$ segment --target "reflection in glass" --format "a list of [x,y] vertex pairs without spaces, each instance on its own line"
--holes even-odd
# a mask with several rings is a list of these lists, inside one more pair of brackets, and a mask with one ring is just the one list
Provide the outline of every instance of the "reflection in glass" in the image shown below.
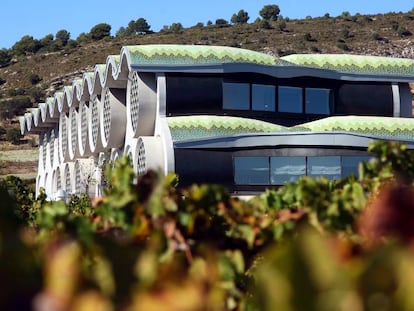
[[223,83],[223,109],[238,110],[250,110],[250,85],[247,83]]
[[270,85],[266,85],[252,84],[252,109],[256,111],[275,111],[275,86]]
[[234,167],[235,171],[234,178],[236,184],[244,184],[248,185],[261,184],[269,184],[269,157],[234,157]]
[[353,175],[356,177],[360,176],[359,175],[358,171],[359,163],[368,161],[372,157],[366,156],[342,156],[342,177],[350,176]]
[[321,176],[325,177],[328,179],[341,179],[341,161],[340,156],[327,156],[325,157],[308,157],[307,170],[307,175],[312,177],[316,177]]
[[327,89],[315,88],[307,88],[305,91],[306,104],[305,105],[305,112],[313,114],[330,114],[330,108],[331,90]]
[[304,112],[302,110],[302,88],[296,87],[294,87],[280,86],[278,90],[278,104],[279,102],[278,110],[281,112],[300,113]]
[[293,156],[291,157],[271,157],[270,168],[271,166],[271,184],[277,185],[281,185],[289,182],[293,182],[299,179],[299,177],[306,175],[306,161],[305,157],[297,157]]

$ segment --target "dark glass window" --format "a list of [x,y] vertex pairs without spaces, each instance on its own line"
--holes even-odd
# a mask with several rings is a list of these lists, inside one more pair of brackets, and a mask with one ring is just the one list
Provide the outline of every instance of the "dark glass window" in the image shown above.
[[278,111],[282,112],[297,113],[303,113],[302,105],[303,99],[302,92],[302,88],[294,87],[280,86],[278,89]]
[[371,115],[380,116],[393,116],[393,97],[391,85],[363,84],[344,84],[339,87],[337,99],[335,103],[335,114],[342,114]]
[[269,85],[252,84],[252,109],[256,111],[275,111],[275,86]]
[[287,182],[293,182],[299,179],[299,177],[306,175],[306,157],[301,157],[294,156],[290,157],[270,157],[270,174],[271,184],[277,185],[281,185]]
[[[222,110],[222,79],[213,77],[197,77],[175,76],[167,76],[166,84],[167,84],[166,96],[167,104],[166,109],[167,115],[190,115],[200,113],[210,113],[214,114]],[[141,100],[141,95],[138,96]]]
[[305,93],[305,99],[306,97],[305,106],[305,112],[311,114],[330,114],[330,102],[332,97],[331,95],[332,91],[328,89],[316,88],[306,88]]
[[359,176],[358,171],[359,163],[368,161],[371,157],[367,156],[342,156],[342,176],[344,177],[353,175],[357,177]]
[[288,182],[296,182],[301,176],[320,177],[324,177],[331,180],[339,180],[340,178],[352,175],[358,176],[358,169],[359,163],[370,160],[371,156],[274,156],[270,157],[264,156],[257,156],[253,157],[234,157],[234,178],[235,184],[248,185],[282,185]]
[[307,168],[307,175],[313,177],[317,177],[322,176],[328,179],[341,179],[341,160],[340,156],[324,156],[326,157],[320,156],[322,157],[308,157]]
[[234,169],[235,173],[234,176],[235,184],[258,185],[262,185],[269,184],[269,157],[234,157]]
[[247,83],[223,83],[223,109],[236,110],[250,110],[250,85]]

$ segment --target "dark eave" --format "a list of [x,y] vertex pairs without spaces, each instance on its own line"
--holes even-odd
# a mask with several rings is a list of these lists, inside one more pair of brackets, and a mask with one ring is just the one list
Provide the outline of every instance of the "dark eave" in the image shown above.
[[165,73],[199,73],[204,74],[243,73],[257,73],[279,78],[311,77],[350,81],[361,81],[392,82],[414,82],[414,76],[409,75],[377,74],[369,74],[342,72],[334,70],[314,68],[304,66],[292,65],[266,65],[247,63],[223,63],[221,64],[215,64],[179,65],[175,64],[161,65],[131,65],[131,71]]
[[[261,133],[220,137],[174,142],[174,146],[177,148],[216,149],[241,148],[263,148],[270,147],[272,148],[286,146],[294,146],[313,147],[317,146],[326,147],[340,147],[367,148],[370,142],[378,140],[393,140],[385,138],[346,132],[301,132],[299,133]],[[405,144],[410,149],[414,149],[414,142],[410,141],[400,141]]]

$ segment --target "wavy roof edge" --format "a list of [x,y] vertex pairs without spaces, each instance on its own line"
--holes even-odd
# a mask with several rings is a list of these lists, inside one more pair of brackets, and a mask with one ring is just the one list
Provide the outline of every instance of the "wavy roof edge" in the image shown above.
[[378,56],[371,56],[347,54],[291,54],[280,58],[282,59],[296,65],[346,72],[370,74],[401,75],[414,75],[414,60],[406,58],[401,58]]
[[203,116],[192,116],[170,117],[166,119],[172,132],[173,140],[178,141],[192,140],[202,138],[221,137],[235,135],[250,135],[262,133],[275,134],[294,134],[317,133],[330,132],[359,134],[368,136],[379,139],[385,138],[387,139],[410,140],[414,133],[414,119],[408,118],[400,118],[369,116],[333,116],[291,127],[287,127],[254,119],[238,117],[220,116],[207,115]]

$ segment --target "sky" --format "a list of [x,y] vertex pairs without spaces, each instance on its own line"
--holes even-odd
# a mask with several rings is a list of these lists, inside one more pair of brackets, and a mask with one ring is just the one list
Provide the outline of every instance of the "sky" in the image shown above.
[[259,12],[264,5],[277,4],[281,10],[280,15],[291,18],[303,18],[307,16],[318,17],[328,13],[332,16],[337,16],[346,10],[352,14],[372,14],[394,12],[407,12],[414,8],[414,3],[410,0],[351,0],[341,1],[319,0],[278,0],[277,2],[257,0],[157,0],[81,0],[68,0],[64,1],[48,0],[1,0],[0,9],[0,48],[10,48],[25,35],[29,35],[39,40],[49,34],[55,35],[59,30],[67,30],[71,35],[71,39],[76,39],[81,32],[88,33],[92,27],[100,23],[106,23],[112,26],[112,36],[122,26],[127,26],[128,22],[141,17],[145,18],[153,31],[158,31],[165,25],[170,25],[175,22],[179,22],[185,27],[190,27],[200,22],[206,23],[210,20],[214,23],[216,19],[223,18],[229,21],[232,15],[242,9],[248,12],[250,17],[249,22],[253,22],[259,16]]

